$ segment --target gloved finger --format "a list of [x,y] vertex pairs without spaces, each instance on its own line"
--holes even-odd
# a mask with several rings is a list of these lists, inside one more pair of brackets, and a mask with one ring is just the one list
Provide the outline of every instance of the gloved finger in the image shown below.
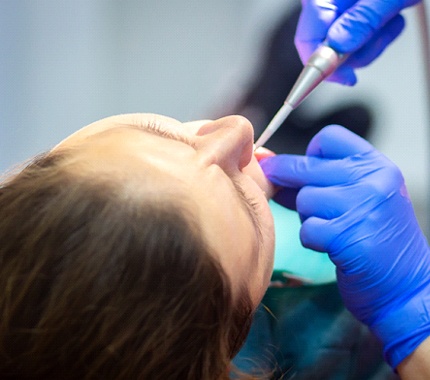
[[330,46],[342,53],[347,53],[355,51],[362,47],[368,41],[372,38],[375,32],[384,27],[386,23],[399,13],[404,7],[415,4],[419,0],[413,0],[406,2],[402,0],[395,0],[391,1],[381,0],[359,0],[338,18],[334,21],[327,34],[327,40]]
[[286,155],[279,155],[264,160],[261,166],[268,180],[276,186],[297,189],[307,186],[324,187],[333,187],[341,184],[347,190],[346,185],[350,186],[349,195],[342,194],[349,200],[353,196],[356,202],[368,198],[378,201],[377,195],[384,197],[392,192],[400,189],[404,181],[400,171],[394,164],[378,151],[374,150],[367,153],[354,155],[343,159],[329,159],[314,157]]
[[[302,0],[302,9],[296,29],[295,40],[295,44],[301,60],[305,65],[311,55],[326,38],[329,28],[339,15],[351,6],[356,0],[340,0],[336,1],[312,0]],[[352,68],[344,64],[333,73],[326,81],[339,83],[345,85],[353,86],[358,81]]]
[[338,233],[332,228],[337,226],[328,221],[320,218],[315,217],[311,217],[302,223],[300,231],[300,239],[303,246],[310,249],[320,252],[328,252],[328,248],[329,248],[334,236]]
[[385,49],[390,43],[398,37],[404,28],[405,24],[405,20],[401,15],[397,15],[392,19],[381,29],[375,34],[369,42],[364,45],[365,46],[349,57],[347,64],[353,68],[358,68],[366,66],[377,58]]
[[306,153],[309,156],[321,157],[323,158],[338,159],[357,154],[362,154],[374,150],[373,146],[369,142],[343,127],[336,125],[332,125],[324,128],[313,137],[308,146]]
[[[301,213],[305,208],[301,205],[300,192],[297,199],[297,210],[304,220],[300,233],[303,246],[323,252],[328,252],[332,260],[337,266],[344,265],[352,265],[350,268],[356,268],[350,263],[356,258],[341,253],[346,252],[344,247],[351,247],[355,245],[363,246],[362,258],[367,254],[366,241],[377,242],[382,246],[388,241],[393,239],[396,235],[386,231],[400,231],[406,227],[405,221],[414,213],[405,187],[402,174],[394,164],[390,168],[378,172],[374,171],[360,183],[353,184],[343,192],[337,192],[338,200],[343,206],[327,204],[327,209],[314,203],[315,209],[311,209],[312,205],[307,205],[308,213],[312,215],[305,219]],[[330,218],[330,213],[331,208],[340,215]],[[397,216],[394,221],[389,217],[393,214]],[[320,202],[334,200],[327,197]]]
[[[358,0],[302,0],[302,8],[296,29],[295,42],[300,54],[301,49],[306,59],[302,62],[306,62],[309,57],[320,43],[325,40],[328,31],[330,27],[337,18],[354,4]],[[302,50],[302,45],[304,49]]]
[[283,154],[261,160],[260,164],[266,176],[274,185],[289,188],[298,189],[306,185],[323,186],[329,186],[347,182],[350,178],[348,171],[344,169],[349,163],[341,163],[340,161],[323,159],[315,157],[300,156]]
[[407,201],[408,197],[402,174],[395,165],[382,167],[380,159],[375,166],[370,163],[364,166],[367,168],[362,172],[358,169],[351,178],[351,183],[326,187],[308,186],[302,187],[296,198],[296,209],[299,214],[302,221],[310,217],[315,217],[327,220],[333,220],[349,213],[351,217],[355,217],[360,220],[377,209],[381,205],[400,193]]
[[277,203],[287,208],[292,210],[296,210],[296,200],[297,194],[299,190],[295,188],[284,187],[286,188],[281,188],[275,195],[272,199]]
[[321,8],[323,7],[329,9],[333,9],[339,14],[340,14],[344,12],[353,6],[358,0],[302,0],[302,6],[309,4],[313,4],[314,7],[317,6]]
[[373,229],[359,227],[367,224],[364,222],[370,213],[363,210],[355,209],[351,212],[348,212],[337,218],[329,220],[312,216],[305,220],[302,224],[300,231],[300,239],[303,246],[320,252],[325,252],[329,254],[331,259],[336,266],[342,267],[354,260],[360,260],[360,255],[351,258],[348,254],[344,254],[345,248],[362,241],[378,233],[378,226],[375,224]]
[[405,25],[405,21],[402,15],[397,15],[392,19],[382,28],[378,31],[376,31],[374,36],[360,49],[351,55],[346,62],[339,67],[331,76],[327,78],[327,81],[332,82],[339,83],[343,85],[352,86],[357,83],[357,77],[354,70],[368,65],[381,55],[384,50],[400,35]]
[[349,65],[348,63],[344,63],[332,74],[326,79],[328,81],[337,83],[348,86],[354,86],[357,82],[357,77],[354,71],[354,68]]
[[338,7],[331,1],[317,0],[302,0],[302,8],[297,25],[295,37],[300,41],[307,42],[315,42],[319,41],[322,42],[325,38],[331,24],[335,21],[338,16]]
[[352,186],[334,186],[326,187],[304,186],[297,195],[296,202],[296,209],[300,215],[302,221],[303,221],[312,216],[328,220],[336,218],[342,215],[356,205],[360,200],[362,193],[359,187],[354,185]]
[[310,56],[325,39],[330,26],[334,22],[338,15],[336,5],[329,1],[321,1],[317,4],[315,4],[315,0],[302,0],[302,8],[296,29],[295,40],[295,44],[302,62],[305,64],[308,60]]

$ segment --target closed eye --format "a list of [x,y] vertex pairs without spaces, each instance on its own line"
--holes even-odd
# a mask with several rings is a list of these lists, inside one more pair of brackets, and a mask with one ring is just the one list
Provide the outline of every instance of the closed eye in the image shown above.
[[184,135],[175,133],[169,130],[164,129],[158,124],[154,121],[147,123],[140,126],[139,129],[141,129],[145,130],[145,132],[151,133],[158,136],[177,141],[181,142],[194,148],[195,150],[196,146],[195,143]]
[[262,237],[263,237],[261,225],[259,215],[259,204],[256,200],[249,197],[243,189],[240,183],[235,179],[231,178],[233,184],[238,194],[240,199],[244,205],[248,212],[251,218],[252,222],[255,227],[257,231],[258,237],[258,241],[262,243]]

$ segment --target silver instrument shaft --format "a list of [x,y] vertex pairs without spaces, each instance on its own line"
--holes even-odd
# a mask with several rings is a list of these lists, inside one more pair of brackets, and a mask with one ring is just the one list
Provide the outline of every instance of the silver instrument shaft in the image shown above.
[[329,76],[347,59],[348,55],[338,53],[327,45],[322,44],[312,55],[303,69],[280,110],[276,114],[269,124],[255,143],[255,149],[264,145],[282,124],[291,112],[295,108],[326,78]]

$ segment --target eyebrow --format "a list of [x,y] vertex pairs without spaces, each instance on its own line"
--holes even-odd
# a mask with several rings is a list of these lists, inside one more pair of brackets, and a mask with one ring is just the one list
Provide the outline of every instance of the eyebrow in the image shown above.
[[[164,130],[154,121],[151,121],[147,123],[143,123],[139,125],[131,124],[123,124],[124,126],[129,127],[147,132],[157,136],[173,140],[184,143],[194,148],[195,148],[195,144],[189,139],[185,136],[174,133],[170,131]],[[240,183],[236,179],[229,177],[235,189],[239,199],[245,208],[251,219],[253,224],[257,231],[258,237],[258,241],[261,242],[262,240],[262,227],[260,222],[258,213],[255,205],[251,199],[247,196]]]

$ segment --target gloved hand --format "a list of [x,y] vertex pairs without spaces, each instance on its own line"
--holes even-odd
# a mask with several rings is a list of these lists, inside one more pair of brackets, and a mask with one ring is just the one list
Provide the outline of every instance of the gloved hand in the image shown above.
[[363,139],[344,128],[337,126],[329,126],[320,131],[309,144],[306,156],[280,155],[263,159],[260,163],[268,179],[281,188],[274,200],[281,204],[296,208],[302,220],[300,238],[304,246],[322,252],[327,252],[337,268],[338,285],[346,307],[360,320],[366,324],[383,343],[386,361],[394,368],[430,334],[430,252],[428,244],[420,229],[400,171],[395,165]]
[[421,0],[302,0],[302,10],[296,31],[295,43],[302,62],[306,63],[310,56],[325,39],[332,48],[341,53],[352,53],[346,62],[336,70],[328,80],[348,85],[354,85],[357,80],[354,69],[366,66],[379,56],[382,52],[400,33],[404,26],[404,18],[398,13],[403,9],[419,2]]

